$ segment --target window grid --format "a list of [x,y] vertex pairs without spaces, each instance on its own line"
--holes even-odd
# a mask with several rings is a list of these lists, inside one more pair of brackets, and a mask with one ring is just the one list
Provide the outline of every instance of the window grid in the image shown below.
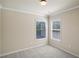
[[45,30],[46,32],[45,23],[46,22],[38,22],[40,21],[36,22],[36,35],[37,39],[44,38],[45,38],[46,34]]
[[53,21],[52,26],[52,35],[54,40],[60,40],[60,29],[61,25],[60,27],[60,21]]

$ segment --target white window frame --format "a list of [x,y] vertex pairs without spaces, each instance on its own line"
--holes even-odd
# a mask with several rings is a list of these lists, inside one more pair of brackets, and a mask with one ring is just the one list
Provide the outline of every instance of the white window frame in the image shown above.
[[[57,18],[53,18],[55,19],[51,21],[51,39],[55,40],[56,41],[61,41],[61,24],[61,20]],[[59,30],[60,32],[60,38],[58,39],[54,38],[53,36],[53,32],[52,31],[55,30]],[[56,21],[60,21],[60,29],[54,29],[52,28],[53,26],[53,22]]]
[[[36,22],[45,22],[45,26],[46,34],[45,38],[38,38],[38,40],[43,40],[48,38],[48,25],[47,18],[41,16],[36,18]],[[36,39],[37,39],[37,38],[36,37]]]

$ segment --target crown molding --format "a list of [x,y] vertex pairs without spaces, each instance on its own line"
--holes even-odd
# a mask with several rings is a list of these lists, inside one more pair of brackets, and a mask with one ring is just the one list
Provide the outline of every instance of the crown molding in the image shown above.
[[23,13],[26,13],[39,16],[53,16],[61,14],[75,9],[79,8],[79,5],[71,8],[60,10],[53,13],[51,13],[47,15],[39,14],[41,13],[36,13],[28,11],[21,10],[12,8],[2,7],[0,4],[0,9],[3,8],[1,9],[12,11]]
[[22,10],[10,8],[4,7],[1,8],[4,10],[15,11],[15,12],[26,13],[36,15],[38,14],[31,12]]
[[38,14],[36,13],[25,10],[26,11],[22,10],[16,9],[4,7],[0,7],[4,10],[15,11],[16,12],[25,13],[34,15],[41,16],[46,16],[44,15],[43,15],[39,13]]
[[60,11],[60,10],[56,12],[50,14],[49,16],[53,16],[61,14],[72,10],[79,8],[79,4],[78,6],[72,7],[73,8],[64,9]]

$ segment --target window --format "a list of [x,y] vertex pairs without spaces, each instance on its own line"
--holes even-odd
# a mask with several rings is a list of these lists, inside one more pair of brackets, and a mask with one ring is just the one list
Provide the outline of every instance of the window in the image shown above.
[[36,37],[37,39],[44,38],[46,37],[46,33],[45,22],[39,21],[37,21],[36,24]]
[[53,20],[52,25],[52,37],[54,40],[58,40],[59,42],[60,38],[60,29],[61,25],[60,24],[60,20]]

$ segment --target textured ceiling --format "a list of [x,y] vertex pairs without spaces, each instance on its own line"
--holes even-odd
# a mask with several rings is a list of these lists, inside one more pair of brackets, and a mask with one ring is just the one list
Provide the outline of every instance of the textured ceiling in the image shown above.
[[41,6],[39,1],[41,0],[2,0],[3,2],[3,6],[7,8],[10,8],[20,10],[34,13],[42,15],[46,15],[57,11],[60,10],[74,7],[78,5],[79,5],[79,0],[47,0],[47,5],[45,6]]

